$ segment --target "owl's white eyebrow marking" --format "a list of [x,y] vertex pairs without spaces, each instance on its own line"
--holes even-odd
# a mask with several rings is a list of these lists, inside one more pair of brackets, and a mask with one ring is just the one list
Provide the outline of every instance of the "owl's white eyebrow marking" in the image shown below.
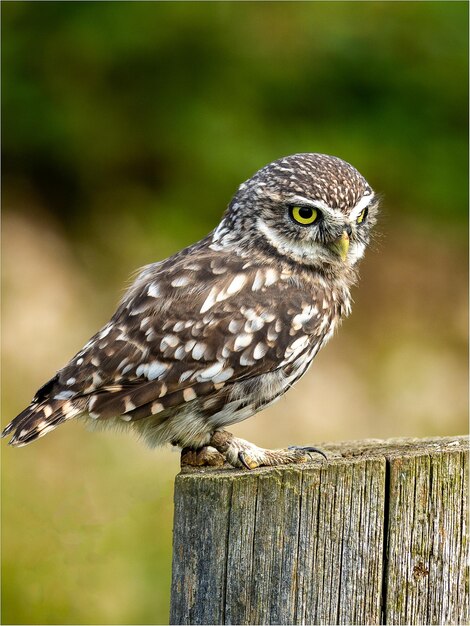
[[319,199],[312,200],[299,195],[295,195],[288,198],[288,202],[295,204],[296,203],[317,208],[324,210],[333,210],[326,205],[326,203]]
[[350,214],[350,219],[355,220],[365,208],[371,204],[375,196],[374,192],[363,196],[351,211]]
[[375,196],[374,192],[363,196],[356,205],[351,211],[350,216],[351,219],[356,219],[361,214],[363,210],[371,204]]

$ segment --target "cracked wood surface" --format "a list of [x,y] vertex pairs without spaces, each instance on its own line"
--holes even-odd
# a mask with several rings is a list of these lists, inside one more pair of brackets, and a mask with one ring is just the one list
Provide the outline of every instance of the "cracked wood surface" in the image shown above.
[[176,477],[171,614],[171,624],[465,624],[469,622],[468,587],[468,437],[449,437],[429,439],[372,440],[323,445],[329,461],[315,460],[308,464],[246,471],[227,469],[185,469]]

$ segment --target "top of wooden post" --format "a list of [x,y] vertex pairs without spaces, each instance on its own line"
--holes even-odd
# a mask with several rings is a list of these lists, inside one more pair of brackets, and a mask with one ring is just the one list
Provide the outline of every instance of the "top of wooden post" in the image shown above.
[[326,453],[328,460],[313,456],[311,462],[301,464],[270,467],[261,467],[254,470],[235,469],[230,466],[218,467],[182,467],[178,477],[189,476],[231,477],[244,476],[251,473],[264,474],[275,471],[310,468],[351,461],[355,459],[361,460],[382,458],[389,459],[425,455],[433,455],[439,453],[456,451],[461,452],[469,449],[469,435],[458,435],[454,436],[419,438],[402,438],[353,440],[341,442],[315,444]]

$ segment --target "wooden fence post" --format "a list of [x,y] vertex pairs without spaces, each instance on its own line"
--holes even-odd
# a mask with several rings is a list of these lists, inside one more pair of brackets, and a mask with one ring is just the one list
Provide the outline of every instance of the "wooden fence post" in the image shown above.
[[468,494],[468,437],[449,437],[445,438],[355,442],[324,446],[329,462],[319,460],[305,465],[244,471],[220,469],[184,469],[176,478],[171,609],[170,624],[465,624],[469,623],[467,498]]

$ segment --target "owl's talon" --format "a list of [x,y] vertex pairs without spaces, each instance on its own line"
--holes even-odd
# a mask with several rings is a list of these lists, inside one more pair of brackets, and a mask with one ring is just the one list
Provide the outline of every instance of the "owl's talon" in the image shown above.
[[326,454],[322,450],[312,446],[298,446],[294,445],[287,448],[290,450],[294,450],[303,451],[309,453],[311,452],[319,454],[326,460],[328,460],[328,458]]
[[312,446],[291,446],[285,449],[273,450],[261,448],[249,442],[237,437],[235,437],[226,431],[219,430],[213,433],[210,440],[209,445],[216,449],[224,456],[226,461],[233,467],[238,468],[243,467],[249,470],[264,466],[274,466],[308,462],[312,458],[310,453],[317,453],[327,459],[324,452]]
[[245,459],[245,456],[243,452],[241,450],[238,454],[238,459],[243,466],[248,470],[249,470],[253,469],[250,467]]

